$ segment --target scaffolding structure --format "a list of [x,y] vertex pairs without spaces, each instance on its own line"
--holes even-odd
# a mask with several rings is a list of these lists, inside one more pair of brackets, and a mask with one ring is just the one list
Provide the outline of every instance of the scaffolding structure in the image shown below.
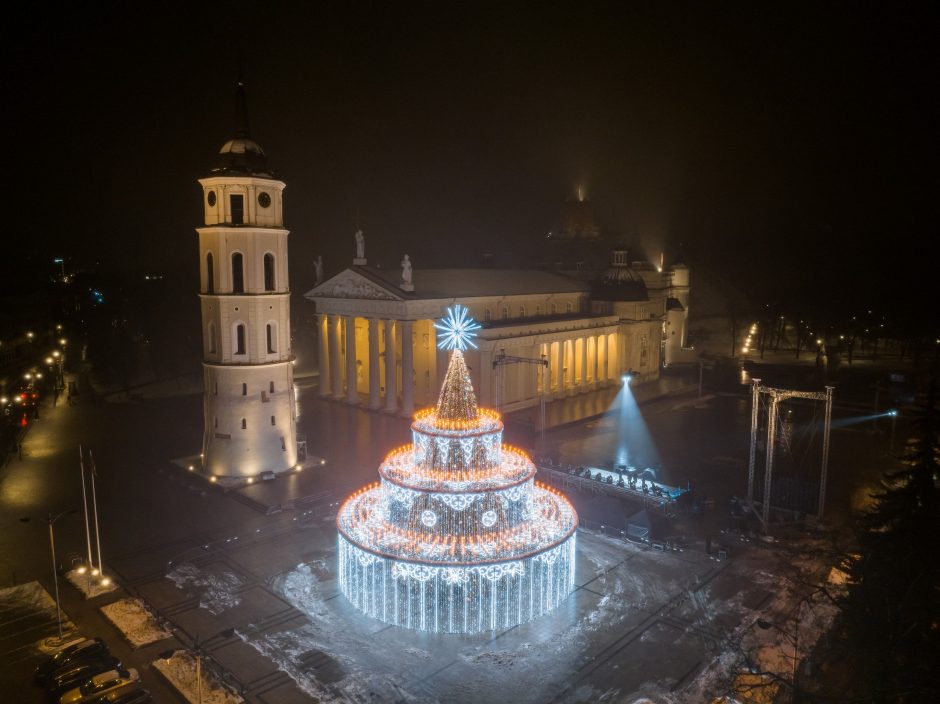
[[502,349],[499,354],[493,359],[492,366],[496,375],[495,404],[497,412],[502,412],[502,406],[505,396],[505,388],[504,366],[511,364],[522,364],[537,365],[537,386],[539,398],[539,420],[538,424],[539,436],[539,450],[544,449],[544,439],[546,420],[545,384],[547,383],[547,376],[546,372],[549,366],[548,360],[543,356],[539,358],[532,358],[507,355]]
[[754,484],[756,468],[759,410],[761,394],[766,394],[770,399],[768,418],[763,498],[760,517],[766,532],[769,525],[774,453],[776,442],[778,409],[780,402],[793,398],[805,399],[825,402],[825,408],[820,483],[818,498],[817,518],[821,520],[824,514],[827,480],[833,396],[834,386],[826,386],[824,392],[813,392],[774,388],[760,385],[760,379],[754,378],[752,382],[751,432],[749,454],[747,494],[748,503],[753,507],[754,503]]

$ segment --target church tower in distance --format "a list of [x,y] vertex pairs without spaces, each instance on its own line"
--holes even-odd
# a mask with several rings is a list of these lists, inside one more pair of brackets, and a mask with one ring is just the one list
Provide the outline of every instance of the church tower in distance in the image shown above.
[[203,190],[204,226],[198,228],[200,267],[200,289],[204,377],[204,410],[203,471],[213,478],[249,478],[266,471],[283,472],[296,466],[297,452],[290,324],[288,270],[288,231],[283,227],[282,194],[286,184],[276,179],[260,146],[249,137],[244,86],[239,82],[236,96],[238,123],[235,138],[224,144],[208,177],[198,180]]

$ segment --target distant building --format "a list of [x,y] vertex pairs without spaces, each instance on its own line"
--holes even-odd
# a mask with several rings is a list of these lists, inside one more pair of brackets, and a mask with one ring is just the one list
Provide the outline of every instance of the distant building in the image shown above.
[[[620,382],[621,375],[631,369],[640,381],[657,379],[662,365],[689,359],[689,351],[684,349],[689,296],[689,271],[682,263],[661,272],[647,265],[630,266],[625,251],[616,251],[609,269],[588,280],[550,271],[491,269],[416,269],[405,287],[397,272],[360,265],[351,266],[304,295],[317,306],[320,344],[320,394],[354,404],[365,403],[369,408],[410,415],[417,406],[433,404],[446,368],[446,354],[436,348],[437,332],[432,323],[458,302],[483,326],[476,341],[479,346],[464,353],[482,404],[508,411],[536,404],[542,392],[550,399],[571,396]],[[519,358],[495,371],[494,361]],[[548,360],[547,368],[523,360]]]
[[563,239],[585,239],[592,240],[600,237],[600,231],[595,223],[593,209],[590,200],[586,197],[582,188],[578,188],[576,196],[570,198],[566,201],[561,230],[559,236]]
[[204,226],[198,228],[204,371],[204,416],[203,469],[212,476],[247,477],[266,471],[282,472],[291,468],[297,463],[297,451],[289,308],[288,257],[288,231],[283,227],[282,194],[286,184],[273,176],[262,148],[248,136],[244,90],[238,85],[239,127],[236,137],[222,146],[216,166],[199,182],[203,189]]

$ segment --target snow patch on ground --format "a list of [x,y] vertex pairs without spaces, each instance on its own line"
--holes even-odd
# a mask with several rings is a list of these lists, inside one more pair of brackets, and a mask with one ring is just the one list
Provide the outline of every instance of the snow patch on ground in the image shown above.
[[172,636],[172,632],[159,624],[154,616],[146,608],[140,599],[132,598],[126,598],[104,606],[100,609],[107,619],[115,625],[135,648],[167,638]]
[[[560,701],[629,704],[646,700],[664,704],[697,704],[732,691],[751,661],[767,672],[784,675],[792,671],[792,644],[782,632],[756,627],[757,618],[786,624],[787,613],[795,619],[802,575],[827,574],[829,567],[806,546],[797,557],[780,552],[778,547],[744,549],[721,569],[693,554],[681,558],[644,551],[611,538],[584,532],[579,542],[579,584],[590,581],[589,590],[582,590],[554,614],[496,635],[444,637],[393,628],[359,614],[338,594],[331,560],[316,560],[274,577],[268,586],[309,618],[302,624],[239,631],[244,641],[293,679],[299,688],[319,702],[353,704],[502,701],[535,702],[558,696],[559,689],[579,679],[584,656],[652,619],[674,616],[690,623],[686,640],[703,641],[698,655],[686,653],[685,657],[701,659],[702,667],[675,691],[677,673],[664,678],[663,670],[627,674],[615,664],[559,696]],[[231,573],[213,574],[186,563],[169,575],[177,585],[198,593],[203,605],[216,613],[238,603],[239,579]],[[834,611],[823,602],[804,602],[799,614],[800,654],[805,655],[831,622]],[[654,648],[669,648],[648,628],[634,636]],[[702,575],[716,572],[715,581],[699,586]],[[789,569],[791,582],[782,578]]]
[[[371,653],[373,661],[381,661],[386,654],[377,651],[368,636],[353,628],[325,603],[314,569],[304,563],[296,569],[275,579],[273,587],[293,605],[311,617],[311,622],[293,630],[262,634],[256,637],[242,635],[247,643],[270,659],[296,682],[298,687],[321,702],[414,702],[429,701],[408,694],[393,678],[385,675],[367,658],[359,662],[350,653]],[[331,668],[334,682],[321,681],[315,673],[303,667],[304,655],[316,651],[326,654],[336,661],[336,666]],[[422,652],[415,647],[410,654],[417,655]],[[400,670],[400,659],[398,667],[391,671]],[[393,659],[399,653],[391,653]]]
[[103,584],[101,576],[93,576],[87,571],[80,573],[77,568],[66,573],[67,580],[77,589],[81,592],[86,600],[115,591],[119,587],[112,579],[108,579],[107,584]]
[[[196,704],[200,701],[198,695],[195,657],[184,651],[177,651],[171,658],[155,660],[152,665],[186,701]],[[231,692],[213,679],[206,668],[202,668],[202,704],[240,704],[244,702],[243,698]]]
[[200,607],[207,609],[210,613],[217,615],[240,604],[240,598],[235,592],[242,585],[242,581],[233,572],[225,571],[218,574],[207,572],[190,563],[182,563],[166,576],[180,589],[188,593],[196,592],[200,602]]
[[[11,614],[24,611],[31,615],[42,615],[54,622],[57,618],[57,612],[55,600],[37,581],[33,581],[0,590],[0,613]],[[47,653],[52,653],[82,639],[76,627],[63,610],[61,617],[63,640],[59,641],[57,629],[54,637],[37,641],[33,646],[36,652]]]

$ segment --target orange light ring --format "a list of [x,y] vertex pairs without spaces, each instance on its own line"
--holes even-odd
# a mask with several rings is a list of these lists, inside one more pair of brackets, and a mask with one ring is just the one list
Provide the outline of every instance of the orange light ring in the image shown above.
[[480,419],[472,421],[429,421],[421,419],[414,421],[411,426],[412,431],[434,437],[473,437],[502,431],[504,427],[503,423],[498,419]]
[[[457,471],[431,470],[415,467],[413,459],[413,445],[405,445],[388,454],[378,470],[380,477],[405,488],[418,491],[432,491],[444,493],[470,493],[481,490],[510,488],[535,476],[536,468],[525,452],[511,446],[503,445],[501,451],[501,462],[494,467],[481,470]],[[476,486],[455,486],[459,484],[470,484]]]
[[399,555],[372,548],[361,543],[349,535],[341,526],[337,526],[340,537],[348,543],[364,551],[390,561],[439,567],[468,567],[502,563],[513,560],[525,560],[549,551],[566,542],[573,536],[579,526],[577,516],[575,513],[573,524],[563,536],[535,550],[515,555],[503,556],[494,559],[454,561],[428,560],[413,557],[405,558]]
[[[578,527],[577,515],[570,503],[563,495],[540,484],[536,487],[542,491],[542,495],[534,497],[533,501],[540,504],[541,521],[539,525],[528,522],[499,532],[476,536],[452,536],[450,541],[436,536],[401,528],[382,519],[381,525],[369,525],[373,506],[382,500],[379,495],[366,495],[378,487],[374,484],[350,497],[343,505],[337,515],[337,529],[351,543],[367,551],[393,559],[424,552],[424,547],[430,543],[433,547],[451,545],[451,556],[456,552],[455,548],[459,543],[461,556],[465,558],[467,553],[486,554],[498,549],[502,556],[496,562],[523,557],[528,553],[514,553],[517,549],[528,550],[534,555],[562,542]],[[562,529],[561,521],[569,523],[566,535],[551,542],[548,548],[531,551],[529,546],[540,543]],[[390,536],[399,552],[394,553],[366,546],[361,540],[366,540],[375,545],[385,544]],[[352,514],[350,523],[357,524],[356,532],[360,538],[353,538],[343,524],[343,517]],[[427,564],[463,564],[429,560]],[[470,561],[466,564],[485,564],[485,561]],[[347,509],[349,502],[355,500],[357,505]],[[568,511],[561,510],[563,504]]]

